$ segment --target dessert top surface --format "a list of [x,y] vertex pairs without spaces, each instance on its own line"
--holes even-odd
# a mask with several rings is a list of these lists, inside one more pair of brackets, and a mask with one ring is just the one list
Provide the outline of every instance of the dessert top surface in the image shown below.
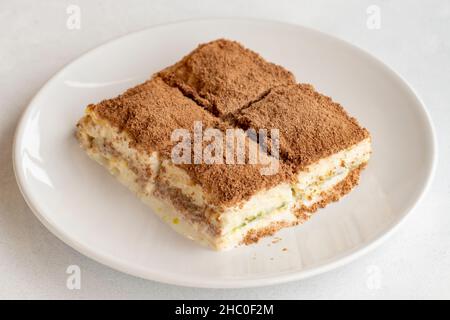
[[260,98],[272,87],[295,83],[295,79],[292,73],[280,66],[266,61],[258,54],[244,47],[238,42],[220,39],[199,46],[192,52],[174,65],[163,70],[160,74],[170,85],[179,87],[183,92],[216,115],[222,117],[234,112]]
[[368,131],[360,126],[355,118],[349,116],[341,106],[330,98],[319,93],[310,84],[297,84],[272,89],[264,98],[238,113],[235,117],[236,121],[245,128],[250,127],[256,129],[264,128],[268,129],[273,128],[280,129],[280,153],[282,158],[296,167],[296,169],[301,168],[349,147],[370,136]]

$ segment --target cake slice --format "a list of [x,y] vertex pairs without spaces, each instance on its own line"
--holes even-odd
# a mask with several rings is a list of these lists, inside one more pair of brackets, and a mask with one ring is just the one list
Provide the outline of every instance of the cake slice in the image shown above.
[[308,83],[273,88],[264,98],[236,114],[234,119],[242,128],[279,128],[280,132],[279,145],[282,160],[292,166],[293,176],[292,188],[296,203],[295,207],[299,217],[308,218],[318,207],[323,207],[331,201],[336,201],[343,195],[349,192],[358,182],[360,171],[366,166],[371,154],[371,139],[368,131],[360,126],[356,120],[348,115],[341,105],[335,102],[330,98],[319,93]]
[[244,47],[237,42],[223,39],[219,39],[199,46],[192,52],[177,63],[160,72],[159,75],[172,86],[178,87],[186,96],[190,97],[215,115],[224,118],[264,96],[271,88],[281,85],[295,84],[295,78],[291,72],[278,65],[266,61],[258,54]]

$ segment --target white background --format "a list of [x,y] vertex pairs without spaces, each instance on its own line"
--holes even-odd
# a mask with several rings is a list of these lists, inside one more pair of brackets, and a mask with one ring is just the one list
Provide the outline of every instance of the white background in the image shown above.
[[[369,1],[266,1],[259,0],[207,1],[162,1],[131,0],[127,1],[1,0],[0,8],[0,298],[48,298],[71,299],[103,298],[242,299],[370,298],[450,298],[450,144],[448,140],[450,136],[450,1],[373,0]],[[439,162],[436,176],[429,192],[398,231],[382,245],[364,257],[344,267],[310,279],[287,284],[253,289],[213,290],[177,287],[143,280],[114,271],[81,255],[60,241],[43,227],[27,207],[15,182],[11,160],[11,151],[13,135],[19,116],[35,93],[58,70],[82,53],[110,39],[157,24],[200,17],[249,17],[284,21],[308,26],[342,38],[372,53],[405,77],[422,98],[431,113],[437,133],[439,146]],[[73,264],[81,267],[81,290],[66,289],[66,268]],[[76,3],[81,9],[81,30],[66,29],[67,6]],[[367,15],[366,10],[372,4],[381,8],[381,29],[369,30],[366,25]]]

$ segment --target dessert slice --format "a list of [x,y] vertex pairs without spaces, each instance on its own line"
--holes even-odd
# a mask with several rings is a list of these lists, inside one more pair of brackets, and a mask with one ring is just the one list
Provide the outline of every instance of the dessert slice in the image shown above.
[[338,103],[334,102],[328,97],[316,92],[312,86],[306,83],[273,88],[264,98],[236,114],[234,120],[244,128],[276,128],[280,130],[279,144],[281,159],[292,167],[294,178],[292,184],[292,188],[295,199],[295,209],[300,219],[305,219],[313,212],[332,201],[336,201],[343,195],[349,192],[358,182],[360,171],[368,162],[371,152],[371,139],[368,131],[360,126],[354,118],[350,117]]
[[199,46],[192,52],[174,65],[158,73],[168,84],[178,87],[185,95],[191,98],[217,116],[225,117],[261,98],[273,87],[281,85],[294,84],[295,79],[292,73],[280,66],[266,61],[259,55],[234,41],[219,39]]
[[[261,152],[257,163],[249,164],[250,152],[246,152],[243,161],[239,162],[238,156],[227,157],[227,148],[235,148],[234,142],[239,141],[245,150],[259,150],[258,146],[241,130],[231,130],[233,135],[231,140],[226,138],[230,127],[183,95],[177,88],[170,87],[159,78],[155,77],[115,98],[87,107],[86,114],[78,123],[77,136],[89,156],[104,166],[124,184],[136,194],[177,231],[190,238],[219,250],[230,248],[244,242],[247,235],[255,230],[271,230],[295,223],[296,217],[291,210],[294,204],[291,188],[288,182],[289,169],[276,159]],[[227,147],[221,157],[216,159],[218,163],[176,163],[172,153],[177,141],[172,142],[172,135],[175,130],[184,130],[193,136],[197,122],[206,128],[212,128],[222,135],[224,143]],[[277,163],[275,174],[265,175],[263,169]],[[189,158],[194,161],[195,153],[190,151]]]

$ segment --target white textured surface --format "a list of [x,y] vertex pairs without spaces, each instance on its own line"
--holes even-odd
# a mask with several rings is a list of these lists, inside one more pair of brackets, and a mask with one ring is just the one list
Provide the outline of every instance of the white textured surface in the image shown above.
[[[217,298],[271,298],[450,298],[450,144],[447,140],[450,135],[449,85],[450,81],[450,3],[444,0],[426,5],[421,1],[189,1],[128,1],[125,8],[123,1],[19,1],[5,0],[0,3],[0,94],[2,106],[0,114],[0,240],[0,298],[172,298],[176,299]],[[12,170],[11,157],[12,137],[18,118],[30,99],[50,76],[81,53],[107,40],[151,25],[189,18],[231,16],[263,18],[296,23],[316,28],[347,40],[371,52],[403,75],[416,90],[430,110],[438,136],[440,159],[436,178],[428,194],[397,233],[374,251],[350,265],[305,281],[257,289],[227,290],[210,290],[175,287],[134,278],[109,269],[82,256],[51,235],[37,220],[25,204],[17,188]],[[72,264],[80,265],[82,275],[82,290],[67,290],[65,269]],[[66,29],[66,9],[69,4],[78,4],[81,9],[81,30]],[[381,8],[381,30],[370,30],[366,27],[367,7],[374,4]]]

